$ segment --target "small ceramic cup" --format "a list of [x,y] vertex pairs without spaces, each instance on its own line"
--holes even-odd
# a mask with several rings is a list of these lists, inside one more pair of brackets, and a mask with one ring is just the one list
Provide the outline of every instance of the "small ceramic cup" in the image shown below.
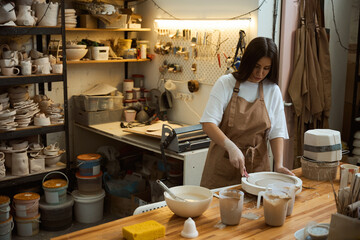
[[2,66],[1,71],[2,75],[7,76],[14,76],[19,74],[20,73],[20,69],[17,67],[7,67],[3,68]]

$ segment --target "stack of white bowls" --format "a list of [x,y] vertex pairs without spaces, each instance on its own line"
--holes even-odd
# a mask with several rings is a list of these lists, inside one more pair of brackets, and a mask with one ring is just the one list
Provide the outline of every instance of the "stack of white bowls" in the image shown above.
[[[77,24],[76,14],[76,10],[74,9],[65,9],[65,27],[68,28],[75,28]],[[61,25],[61,12],[59,12],[58,19],[58,25]]]

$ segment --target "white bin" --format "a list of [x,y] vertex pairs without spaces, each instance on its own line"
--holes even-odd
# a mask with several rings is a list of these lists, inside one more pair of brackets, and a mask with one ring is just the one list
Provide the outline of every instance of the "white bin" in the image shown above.
[[75,218],[78,222],[83,223],[94,223],[100,221],[103,217],[103,208],[104,202],[105,192],[103,189],[99,194],[89,195],[84,195],[80,194],[78,190],[74,190],[72,193],[75,202],[74,206]]

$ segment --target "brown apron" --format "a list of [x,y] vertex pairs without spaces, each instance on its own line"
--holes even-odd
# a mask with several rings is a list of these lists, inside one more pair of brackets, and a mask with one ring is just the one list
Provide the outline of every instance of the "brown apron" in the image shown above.
[[[233,93],[230,102],[225,110],[222,120],[219,127],[229,139],[235,143],[241,150],[245,157],[245,164],[247,172],[269,171],[270,167],[267,150],[267,134],[271,124],[265,104],[264,99],[262,82],[259,83],[259,98],[252,103],[248,102],[243,98],[238,96],[240,82],[236,81]],[[227,151],[222,147],[216,144],[212,141],[209,148],[205,165],[200,185],[211,189],[226,186],[237,184],[241,182],[241,177],[240,170],[232,166],[229,160]]]

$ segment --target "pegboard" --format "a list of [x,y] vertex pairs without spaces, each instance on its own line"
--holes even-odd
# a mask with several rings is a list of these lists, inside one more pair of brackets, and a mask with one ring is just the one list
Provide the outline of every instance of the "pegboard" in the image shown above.
[[[250,20],[232,20],[222,21],[222,23],[216,22],[210,20],[200,26],[196,24],[183,24],[184,20],[173,20],[179,24],[168,26],[162,26],[156,23],[154,27],[157,37],[157,44],[165,45],[170,42],[172,47],[168,54],[156,54],[162,64],[165,60],[169,64],[178,64],[181,68],[181,72],[167,72],[164,78],[181,81],[196,80],[203,84],[208,84],[213,85],[220,76],[225,74],[228,66],[227,61],[227,57],[233,58],[235,54],[236,49],[239,38],[239,31],[242,30],[246,32],[245,43],[250,35]],[[188,58],[186,56],[187,54],[176,54],[175,46],[188,53]],[[193,64],[197,64],[195,73],[192,69]],[[219,66],[217,54],[220,53],[220,64]],[[220,46],[217,52],[217,47],[220,42]]]

